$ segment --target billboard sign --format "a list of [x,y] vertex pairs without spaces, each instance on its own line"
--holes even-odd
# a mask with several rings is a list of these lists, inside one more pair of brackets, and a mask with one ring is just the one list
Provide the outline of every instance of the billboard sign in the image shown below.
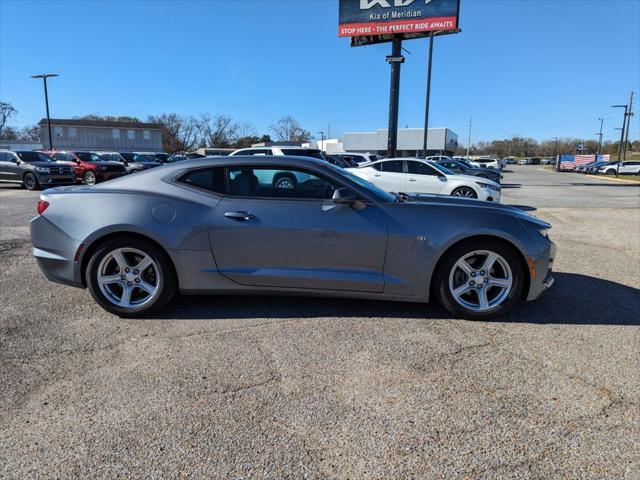
[[[404,38],[414,38],[426,36],[431,32],[458,32],[459,6],[459,0],[340,0],[339,7],[339,37],[352,37],[352,45],[361,45],[391,40],[393,36]],[[363,37],[360,41],[355,37]]]

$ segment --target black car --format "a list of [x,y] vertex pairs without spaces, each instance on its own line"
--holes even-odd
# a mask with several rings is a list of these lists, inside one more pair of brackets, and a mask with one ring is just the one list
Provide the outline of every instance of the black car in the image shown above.
[[[122,152],[114,155],[114,160],[124,163],[128,173],[136,173],[140,171],[159,166],[162,164],[154,160],[154,159],[147,156],[129,152]],[[115,156],[116,155],[121,158],[119,159]]]
[[488,168],[484,168],[474,167],[457,160],[448,159],[441,159],[436,162],[457,174],[471,175],[489,179],[498,183],[500,183],[502,176],[499,170]]
[[76,182],[74,165],[67,162],[59,162],[40,152],[30,151],[18,151],[0,150],[0,182],[5,182],[22,184],[26,189],[33,190],[43,187],[70,184],[75,184]]
[[340,155],[324,154],[324,158],[330,163],[334,165],[338,166],[342,168],[356,168],[359,164],[354,160],[350,160]]

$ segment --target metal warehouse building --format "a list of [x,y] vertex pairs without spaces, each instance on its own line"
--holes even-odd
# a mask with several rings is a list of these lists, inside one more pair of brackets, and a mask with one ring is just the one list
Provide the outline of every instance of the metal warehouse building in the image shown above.
[[[51,129],[53,145],[56,150],[66,149],[119,151],[123,152],[132,151],[139,151],[162,152],[163,148],[163,133],[162,124],[134,122],[69,119],[51,119]],[[49,145],[49,140],[46,118],[39,121],[41,143],[46,149]]]
[[[384,156],[387,152],[388,129],[380,129],[373,132],[355,132],[342,134],[342,147],[344,151],[354,152],[373,153]],[[458,145],[458,136],[452,131],[447,128],[429,128],[427,155],[435,155],[439,154],[454,155]],[[398,156],[417,156],[422,154],[423,144],[424,128],[407,128],[398,130],[398,137],[397,152]]]

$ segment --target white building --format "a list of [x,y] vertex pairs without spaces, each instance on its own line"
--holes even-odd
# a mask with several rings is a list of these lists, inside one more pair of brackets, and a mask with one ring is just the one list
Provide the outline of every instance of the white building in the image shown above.
[[[321,149],[329,154],[343,151],[369,153],[387,156],[388,129],[379,129],[372,132],[353,132],[345,133],[341,139],[329,139],[312,141],[309,146]],[[458,138],[456,134],[447,128],[430,128],[428,137],[427,154],[432,155],[442,154],[447,155],[454,155],[458,145]],[[398,130],[397,156],[422,156],[424,128],[405,128]]]

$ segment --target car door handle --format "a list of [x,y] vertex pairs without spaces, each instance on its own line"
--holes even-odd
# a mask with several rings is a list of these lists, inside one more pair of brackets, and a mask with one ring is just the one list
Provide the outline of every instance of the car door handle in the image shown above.
[[380,177],[382,175],[380,174],[375,174],[372,176],[376,177]]
[[227,212],[223,215],[227,218],[228,218],[240,221],[248,221],[254,219],[255,219],[255,215],[252,214],[245,211],[237,211],[233,212]]
[[414,178],[410,178],[407,180],[414,182],[417,180]]

